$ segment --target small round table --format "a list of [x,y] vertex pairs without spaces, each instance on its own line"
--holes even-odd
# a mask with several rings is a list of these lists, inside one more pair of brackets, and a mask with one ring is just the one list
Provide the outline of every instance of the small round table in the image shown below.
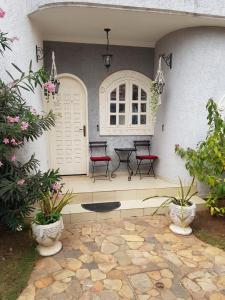
[[128,181],[132,180],[131,179],[132,174],[133,176],[133,171],[130,165],[130,158],[133,152],[137,151],[136,150],[135,148],[114,148],[114,150],[116,153],[119,159],[118,166],[112,171],[111,176],[112,178],[117,176],[115,175],[117,174],[113,174],[119,169],[121,163],[125,163],[127,164],[128,176]]

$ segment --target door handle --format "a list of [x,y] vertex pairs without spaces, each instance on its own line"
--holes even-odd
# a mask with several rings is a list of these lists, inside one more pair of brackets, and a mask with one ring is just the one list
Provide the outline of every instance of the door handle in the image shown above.
[[83,136],[86,137],[86,125],[83,125],[83,128],[79,129],[79,131],[83,131]]

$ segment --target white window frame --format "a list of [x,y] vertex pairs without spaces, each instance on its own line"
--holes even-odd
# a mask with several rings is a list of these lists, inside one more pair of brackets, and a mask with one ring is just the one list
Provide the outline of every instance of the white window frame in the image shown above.
[[[99,109],[100,131],[100,135],[154,135],[155,117],[152,115],[150,107],[150,93],[151,79],[144,75],[138,72],[129,70],[122,70],[114,73],[107,77],[102,83],[99,90]],[[125,104],[126,125],[120,125],[118,124],[114,125],[110,125],[110,95],[113,90],[122,84],[126,84],[126,89]],[[135,125],[131,124],[132,114],[132,87],[133,83],[139,87],[139,94],[142,88],[147,94],[146,107],[146,124],[143,125],[139,124]],[[116,100],[115,103],[119,103]],[[137,103],[141,103],[139,100]],[[140,115],[140,112],[137,114]]]

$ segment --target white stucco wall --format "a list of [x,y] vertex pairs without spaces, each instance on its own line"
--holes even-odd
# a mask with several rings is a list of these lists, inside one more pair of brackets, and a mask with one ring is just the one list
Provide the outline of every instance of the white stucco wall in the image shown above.
[[154,10],[164,10],[173,12],[196,13],[194,14],[217,16],[225,16],[225,0],[96,0],[92,1],[82,0],[75,1],[61,0],[32,0],[30,7],[32,11],[36,10],[39,6],[42,6],[48,4],[52,4],[56,3],[61,4],[65,4],[67,3],[71,5],[72,3],[76,4],[95,5],[100,5],[119,6],[130,7]]
[[[14,1],[16,0],[0,0],[0,7],[7,12],[4,18],[0,20],[0,27],[3,32],[8,32],[10,37],[18,36],[19,41],[15,41],[12,45],[12,51],[7,50],[4,55],[4,57],[0,56],[0,78],[7,82],[10,82],[10,78],[5,71],[6,69],[16,75],[15,69],[11,66],[11,62],[15,63],[20,68],[24,71],[28,70],[30,60],[33,60],[33,69],[35,70],[41,67],[42,62],[38,64],[36,63],[35,48],[36,45],[42,46],[42,40],[38,31],[31,23],[27,16],[30,6],[30,0]],[[46,139],[43,135],[37,142],[27,144],[18,156],[19,156],[25,159],[35,152],[37,157],[40,161],[41,165],[41,169],[45,170],[47,167],[46,144]],[[35,94],[30,93],[28,94],[24,93],[26,99],[29,104],[35,107],[38,111],[42,111],[42,103],[40,89],[37,89]],[[15,2],[19,2],[19,5],[15,3]]]
[[[173,53],[173,65],[171,71],[163,62],[163,67],[165,74],[166,87],[162,99],[162,104],[159,109],[157,117],[157,121],[153,143],[153,152],[159,155],[160,159],[157,168],[157,174],[164,177],[175,179],[179,176],[184,179],[190,178],[184,166],[184,161],[174,153],[174,144],[179,144],[184,147],[195,147],[198,142],[205,138],[207,130],[207,113],[205,108],[207,100],[212,97],[218,102],[225,93],[225,62],[224,58],[225,48],[225,29],[213,27],[206,27],[204,28],[194,28],[177,31],[166,36],[157,43],[155,51],[155,64],[160,53]],[[164,123],[164,131],[161,130]]]

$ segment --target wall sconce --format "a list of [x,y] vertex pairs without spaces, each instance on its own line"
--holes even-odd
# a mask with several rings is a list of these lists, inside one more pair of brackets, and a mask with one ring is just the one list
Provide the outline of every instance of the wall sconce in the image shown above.
[[172,69],[172,53],[168,54],[167,56],[164,54],[160,54],[159,57],[161,57],[169,68]]
[[102,55],[103,59],[104,65],[107,69],[108,71],[109,69],[110,68],[113,55],[109,53],[109,32],[112,30],[108,28],[105,28],[104,30],[106,33],[107,42],[106,49],[106,53]]

